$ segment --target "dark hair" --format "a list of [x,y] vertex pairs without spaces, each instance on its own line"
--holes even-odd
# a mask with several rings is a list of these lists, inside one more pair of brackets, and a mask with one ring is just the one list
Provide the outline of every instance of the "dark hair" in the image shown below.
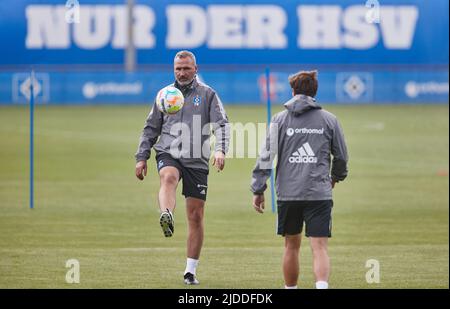
[[315,97],[317,92],[318,86],[318,82],[317,77],[319,71],[316,70],[312,71],[301,71],[289,76],[289,82],[291,87],[294,91],[294,95],[300,94],[312,97]]

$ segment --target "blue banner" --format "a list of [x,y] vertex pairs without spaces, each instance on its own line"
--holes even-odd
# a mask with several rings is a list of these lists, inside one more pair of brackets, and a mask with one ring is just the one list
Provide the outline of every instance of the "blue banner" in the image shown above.
[[[353,104],[382,103],[443,103],[447,104],[449,92],[448,72],[419,72],[415,74],[389,71],[370,72],[366,71],[327,71],[319,73],[319,89],[317,97],[319,102],[328,104],[341,103]],[[74,72],[66,73],[44,72],[37,72],[34,87],[37,104],[97,104],[101,103],[114,104],[152,104],[157,93],[160,89],[173,81],[173,73],[165,71],[145,73],[90,72],[86,73]],[[265,104],[267,96],[265,72],[200,72],[199,79],[213,87],[218,93],[224,104]],[[0,104],[27,104],[29,97],[29,74],[19,73],[0,73]],[[269,83],[271,101],[275,104],[283,103],[290,98],[291,92],[288,80],[289,72],[276,71],[271,73]]]
[[[215,1],[211,0],[181,1],[159,1],[141,0],[135,2],[133,26],[138,65],[171,64],[176,51],[188,48],[196,53],[199,64],[221,65],[225,64],[248,65],[285,64],[343,65],[348,64],[371,65],[427,65],[448,66],[449,52],[449,27],[448,14],[449,4],[447,0],[422,1],[418,0],[386,0],[382,1],[340,0],[277,1],[261,0],[257,2],[246,0]],[[89,0],[1,0],[0,5],[0,39],[2,43],[1,69],[35,64],[74,65],[101,64],[122,67],[127,39],[127,12],[124,0],[93,1]]]

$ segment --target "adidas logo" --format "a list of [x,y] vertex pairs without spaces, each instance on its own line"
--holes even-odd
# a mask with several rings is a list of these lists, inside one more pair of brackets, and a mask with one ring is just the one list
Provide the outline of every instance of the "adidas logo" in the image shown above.
[[292,163],[317,163],[317,158],[314,153],[309,144],[310,143],[305,143],[293,153],[291,157],[289,157],[289,162]]
[[[206,190],[207,186],[205,185],[197,184],[198,189],[200,190],[200,194],[205,195],[206,195]],[[201,189],[202,188],[204,189]]]

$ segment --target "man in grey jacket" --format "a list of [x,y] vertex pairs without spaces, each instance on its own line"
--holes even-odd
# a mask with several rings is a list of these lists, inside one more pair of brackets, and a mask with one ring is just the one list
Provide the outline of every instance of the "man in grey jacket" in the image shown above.
[[306,226],[306,236],[309,237],[313,255],[313,266],[316,282],[316,288],[328,288],[330,265],[327,246],[331,231],[332,190],[337,182],[344,180],[347,175],[347,165],[348,159],[347,150],[342,130],[337,118],[317,105],[314,98],[318,89],[317,71],[302,71],[290,76],[289,80],[294,97],[284,104],[285,110],[273,116],[268,132],[267,138],[253,171],[251,190],[254,194],[253,205],[257,212],[264,213],[264,192],[267,187],[266,181],[270,177],[273,159],[277,156],[276,177],[276,184],[278,216],[278,234],[285,237],[285,248],[283,260],[283,271],[286,288],[297,288],[299,269],[299,254],[303,221]]
[[173,213],[175,206],[177,185],[181,178],[183,183],[183,194],[186,200],[186,207],[188,223],[187,260],[184,276],[184,282],[189,285],[199,283],[196,277],[196,271],[203,242],[203,226],[204,208],[207,191],[207,178],[209,170],[210,146],[210,127],[213,129],[216,139],[213,165],[220,171],[224,169],[225,157],[229,143],[229,124],[224,108],[216,92],[208,86],[198,81],[196,77],[197,71],[196,59],[193,53],[186,51],[179,51],[174,58],[174,72],[176,81],[172,85],[181,90],[184,96],[184,106],[179,112],[173,115],[165,115],[154,105],[147,118],[146,123],[140,138],[138,149],[135,155],[136,163],[135,173],[138,179],[143,180],[147,173],[147,161],[150,156],[150,148],[154,148],[156,152],[156,159],[160,182],[159,198],[160,216],[160,223],[165,237],[171,237],[174,232],[174,220]]

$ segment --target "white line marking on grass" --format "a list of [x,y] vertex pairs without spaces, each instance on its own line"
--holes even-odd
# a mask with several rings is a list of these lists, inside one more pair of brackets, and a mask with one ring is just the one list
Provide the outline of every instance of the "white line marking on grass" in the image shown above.
[[[255,248],[235,247],[212,247],[208,248],[204,248],[203,250],[207,251],[211,250],[212,251],[236,251],[240,252],[245,251],[264,251],[277,250],[280,248],[276,247],[261,247]],[[118,251],[143,252],[167,251],[175,252],[173,251],[181,251],[186,249],[181,247],[180,248],[176,248],[170,247],[172,248],[158,247],[150,247],[146,248],[142,247],[143,248],[119,248]]]
[[140,252],[146,252],[163,251],[177,251],[184,250],[184,248],[170,248],[158,247],[155,247],[151,248],[119,248],[119,251],[123,251]]
[[364,125],[364,128],[371,130],[381,131],[385,129],[385,124],[382,122],[372,122]]

